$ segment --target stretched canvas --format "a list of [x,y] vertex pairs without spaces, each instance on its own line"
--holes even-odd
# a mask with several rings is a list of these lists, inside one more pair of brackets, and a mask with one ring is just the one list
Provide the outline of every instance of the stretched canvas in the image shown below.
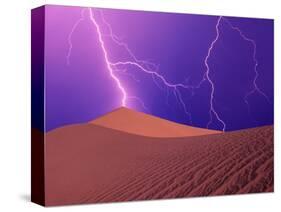
[[32,10],[32,188],[32,202],[47,206],[74,204],[114,202],[252,193],[273,192],[274,185],[273,170],[273,115],[274,111],[273,80],[273,20],[265,19],[171,13],[47,5]]

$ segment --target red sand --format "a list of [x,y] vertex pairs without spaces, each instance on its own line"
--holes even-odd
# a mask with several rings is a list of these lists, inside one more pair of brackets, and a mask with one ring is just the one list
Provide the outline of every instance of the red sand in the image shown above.
[[264,192],[273,192],[273,127],[269,126],[226,133],[182,138],[151,138],[131,134],[91,124],[67,126],[47,133],[46,148],[45,202],[47,206],[54,205],[124,201],[158,199],[199,196]]
[[176,123],[143,113],[134,111],[126,108],[122,107],[103,116],[91,122],[90,123],[109,128],[114,129],[133,134],[146,136],[151,137],[182,137],[203,135],[212,134],[222,133],[221,131],[211,130],[200,128],[193,127]]

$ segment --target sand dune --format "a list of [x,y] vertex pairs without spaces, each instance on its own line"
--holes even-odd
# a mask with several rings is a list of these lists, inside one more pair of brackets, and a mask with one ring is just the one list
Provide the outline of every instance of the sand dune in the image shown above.
[[61,128],[48,133],[46,143],[46,170],[45,183],[46,205],[54,205],[88,203],[108,202],[140,200],[217,195],[262,192],[273,192],[273,127],[269,126],[233,132],[184,138],[152,138],[135,135],[91,124],[84,124]]
[[124,107],[123,107],[94,120],[90,123],[109,128],[118,130],[129,133],[151,137],[180,137],[193,136],[222,133],[221,131],[211,130],[193,127],[176,123],[159,118],[154,116],[139,112],[134,111]]

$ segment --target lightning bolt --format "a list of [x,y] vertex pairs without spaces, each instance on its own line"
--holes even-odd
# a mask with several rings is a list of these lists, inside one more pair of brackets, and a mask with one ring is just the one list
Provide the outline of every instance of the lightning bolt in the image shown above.
[[68,39],[69,48],[68,51],[66,58],[67,62],[67,65],[70,65],[70,58],[72,51],[73,46],[72,41],[72,36],[74,32],[78,26],[84,19],[85,18],[84,15],[85,9],[82,9],[81,12],[81,16],[73,26],[69,34]]
[[206,69],[206,71],[202,79],[199,83],[195,88],[200,88],[202,84],[206,81],[210,84],[211,88],[210,99],[209,120],[207,124],[207,129],[212,124],[213,120],[213,115],[217,120],[217,121],[221,123],[222,127],[222,130],[225,131],[226,127],[225,123],[219,115],[214,106],[214,100],[215,86],[211,78],[210,77],[210,68],[208,62],[209,59],[213,49],[220,36],[220,32],[219,28],[222,22],[223,21],[227,23],[233,30],[238,32],[241,38],[247,42],[249,42],[253,47],[253,53],[252,57],[255,64],[254,65],[254,77],[252,82],[253,88],[248,92],[246,94],[244,98],[244,102],[246,103],[248,107],[248,111],[250,112],[248,98],[256,92],[257,93],[262,96],[270,103],[270,101],[267,95],[261,90],[257,84],[257,80],[259,76],[259,73],[257,68],[258,66],[258,61],[256,56],[257,48],[256,42],[252,39],[248,38],[242,31],[241,29],[235,26],[233,26],[227,18],[220,16],[217,21],[215,27],[216,31],[216,35],[209,48],[208,47],[208,52],[204,62]]
[[[98,40],[100,44],[103,54],[107,69],[111,78],[114,80],[118,88],[122,92],[121,106],[127,106],[128,99],[134,99],[141,103],[142,107],[147,110],[147,108],[144,103],[141,99],[135,96],[129,96],[126,90],[121,81],[115,73],[122,67],[127,66],[133,66],[137,68],[137,70],[150,75],[156,84],[156,79],[160,81],[165,86],[173,90],[173,93],[178,100],[188,118],[191,124],[191,114],[190,114],[179,90],[179,88],[187,89],[191,89],[193,87],[180,83],[175,84],[170,82],[162,75],[153,69],[157,69],[158,66],[150,62],[143,60],[139,60],[133,53],[126,43],[121,42],[119,38],[115,35],[113,33],[112,29],[110,25],[104,18],[102,13],[102,19],[109,29],[109,34],[104,35],[102,32],[100,27],[95,18],[94,13],[92,8],[84,8],[81,12],[81,18],[76,22],[71,30],[70,34],[68,37],[69,45],[69,49],[67,57],[68,61],[70,57],[72,48],[72,42],[71,40],[73,32],[74,32],[79,24],[84,20],[85,16],[84,14],[85,10],[89,10],[89,15],[91,22],[95,27],[98,35]],[[124,47],[130,56],[132,60],[124,61],[111,62],[109,58],[107,50],[103,38],[104,36],[108,36],[118,45]]]
[[103,40],[102,35],[100,28],[100,27],[96,21],[94,17],[94,15],[91,8],[89,8],[90,18],[91,22],[93,23],[96,28],[98,36],[98,40],[100,44],[103,54],[107,68],[109,72],[111,78],[116,82],[117,86],[121,92],[122,94],[122,98],[121,102],[122,106],[126,106],[127,98],[127,93],[121,82],[118,78],[114,73],[114,71],[112,68],[111,63],[108,57],[108,53],[106,49],[105,44]]
[[[220,124],[223,132],[226,130],[226,124],[215,109],[215,85],[210,76],[210,72],[209,59],[217,42],[221,36],[220,31],[220,27],[223,20],[234,30],[237,31],[242,38],[253,45],[253,59],[255,63],[254,71],[255,75],[253,81],[253,88],[245,95],[244,99],[246,104],[249,105],[248,98],[256,92],[264,97],[269,101],[269,100],[265,93],[258,87],[257,82],[259,75],[257,68],[258,64],[256,56],[256,45],[255,41],[245,36],[243,32],[239,28],[232,25],[225,17],[219,16],[215,26],[215,30],[216,34],[209,47],[205,58],[204,59],[205,71],[201,80],[196,86],[180,83],[170,83],[158,70],[158,66],[153,63],[146,60],[139,60],[126,43],[122,42],[120,38],[114,34],[111,26],[105,19],[102,11],[99,9],[102,21],[107,27],[109,32],[108,34],[102,33],[100,26],[96,20],[95,15],[92,8],[84,8],[81,12],[81,16],[73,26],[68,37],[69,49],[67,56],[67,64],[71,63],[69,62],[73,45],[71,40],[73,32],[75,31],[77,27],[85,18],[85,10],[88,10],[90,20],[96,29],[97,35],[102,50],[108,73],[116,84],[122,95],[121,101],[120,102],[122,106],[127,106],[127,102],[131,99],[139,102],[145,110],[148,110],[143,101],[137,96],[129,96],[121,81],[115,73],[119,72],[124,68],[122,73],[126,73],[128,67],[134,67],[141,72],[150,75],[155,84],[161,89],[160,83],[166,87],[167,93],[167,99],[169,94],[169,88],[182,107],[184,112],[189,119],[189,122],[192,123],[192,119],[191,115],[179,89],[185,89],[189,91],[194,95],[194,90],[201,88],[202,84],[206,82],[210,85],[209,114],[209,119],[207,125],[207,129],[216,119]],[[110,37],[115,44],[124,48],[132,60],[112,62],[109,58],[106,46],[103,37]]]
[[98,38],[102,51],[106,65],[108,71],[110,76],[115,82],[118,88],[121,92],[122,96],[121,100],[121,104],[122,106],[126,106],[127,97],[127,93],[121,82],[118,78],[114,73],[114,71],[111,66],[111,64],[109,60],[107,51],[102,36],[101,30],[99,26],[94,17],[94,15],[91,8],[85,8],[81,10],[81,16],[72,28],[70,33],[68,37],[69,48],[67,56],[67,64],[70,64],[70,58],[73,46],[72,41],[72,36],[74,32],[78,26],[85,18],[85,11],[88,10],[89,14],[90,20],[95,27],[97,32]]
[[245,103],[248,105],[248,110],[249,108],[249,103],[248,98],[255,93],[259,94],[260,95],[266,99],[269,104],[270,102],[270,101],[267,95],[261,90],[257,84],[257,80],[259,76],[258,67],[258,61],[256,56],[257,50],[257,46],[255,40],[251,39],[244,34],[241,30],[241,29],[235,26],[233,26],[229,20],[225,18],[222,19],[233,29],[233,30],[238,32],[242,39],[251,44],[253,48],[253,53],[252,57],[255,64],[254,65],[254,77],[252,83],[253,86],[251,90],[247,93],[246,94],[244,98]]
[[99,13],[100,11],[102,21],[103,21],[109,30],[109,34],[103,34],[103,36],[106,36],[111,38],[113,42],[114,42],[118,45],[124,48],[132,59],[137,63],[141,64],[147,68],[151,68],[156,69],[159,67],[157,65],[153,63],[146,60],[141,60],[136,57],[133,52],[129,47],[127,43],[122,42],[120,38],[114,34],[111,26],[106,20],[105,18],[102,10],[99,10]]
[[215,86],[211,78],[210,77],[210,68],[208,62],[209,59],[215,45],[219,38],[220,34],[219,28],[222,18],[221,16],[220,16],[217,21],[215,28],[216,28],[216,34],[215,38],[211,43],[210,47],[208,49],[207,55],[205,58],[204,62],[206,69],[203,79],[199,84],[200,86],[203,81],[207,80],[211,87],[210,99],[210,103],[209,116],[210,118],[207,124],[207,129],[212,124],[213,120],[213,116],[220,122],[222,126],[222,130],[225,131],[226,127],[226,125],[224,121],[221,118],[215,109],[214,104],[214,100]]
[[157,79],[161,81],[164,85],[167,88],[171,88],[173,91],[174,96],[178,99],[185,113],[189,118],[189,122],[192,123],[191,113],[187,110],[187,107],[184,101],[178,88],[191,89],[192,89],[192,86],[188,86],[183,84],[174,84],[167,81],[163,75],[159,74],[159,72],[154,70],[158,70],[158,65],[157,65],[146,60],[139,60],[134,54],[127,44],[123,42],[119,39],[119,37],[114,34],[111,26],[105,19],[102,11],[100,9],[101,16],[103,21],[107,26],[109,30],[109,34],[107,34],[116,44],[125,48],[125,49],[131,57],[133,61],[127,61],[112,63],[111,65],[116,67],[129,65],[137,67],[139,71],[142,71],[143,73],[150,74],[155,84],[161,89],[161,87],[156,80]]
[[175,96],[179,101],[185,113],[189,118],[189,122],[192,123],[192,120],[190,112],[187,109],[187,107],[182,98],[179,88],[188,89],[192,89],[192,87],[181,83],[178,83],[174,84],[167,81],[164,76],[155,71],[147,69],[138,63],[137,62],[129,61],[118,61],[120,62],[111,63],[109,64],[115,67],[122,66],[133,66],[138,68],[138,70],[142,71],[142,72],[150,75],[153,77],[155,77],[160,81],[168,88],[172,89]]

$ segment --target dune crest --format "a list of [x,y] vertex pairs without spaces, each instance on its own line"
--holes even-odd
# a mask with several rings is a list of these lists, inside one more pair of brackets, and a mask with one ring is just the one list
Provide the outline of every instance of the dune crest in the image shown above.
[[93,124],[113,129],[125,132],[132,134],[140,135],[150,137],[177,137],[198,136],[202,135],[217,134],[222,132],[220,131],[212,130],[194,127],[189,126],[177,123],[170,121],[154,116],[139,112],[123,107],[121,107],[109,113],[90,122],[90,124]]

